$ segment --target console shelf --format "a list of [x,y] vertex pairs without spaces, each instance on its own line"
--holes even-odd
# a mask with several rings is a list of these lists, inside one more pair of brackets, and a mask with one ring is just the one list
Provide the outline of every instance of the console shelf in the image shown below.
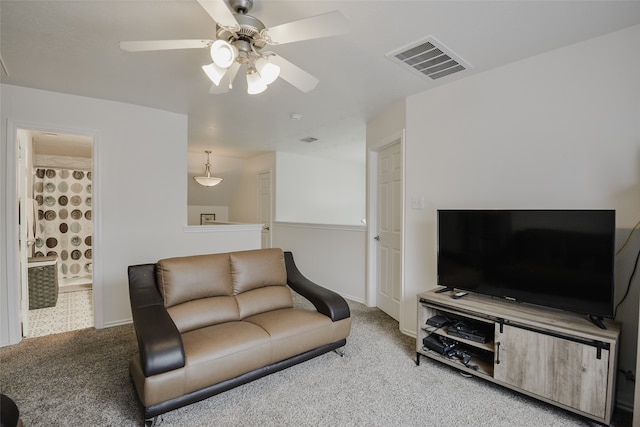
[[435,328],[430,328],[428,327],[423,329],[428,335],[432,333],[446,337],[464,344],[470,346],[476,347],[480,349],[488,351],[493,352],[494,346],[493,341],[485,343],[481,343],[472,341],[464,338],[448,334],[446,330]]
[[[599,329],[584,316],[551,309],[521,304],[471,293],[461,299],[452,299],[452,292],[436,293],[436,289],[418,294],[418,330],[416,348],[416,365],[420,364],[420,356],[428,357],[454,367],[463,371],[608,425],[613,411],[615,386],[617,353],[621,324],[605,319],[606,330]],[[462,321],[488,331],[486,343],[458,337],[448,332],[450,325],[438,326],[427,325],[427,320],[435,316],[442,316],[454,322]],[[425,346],[423,340],[432,334],[445,342],[455,341],[458,351],[450,357]],[[472,356],[465,365],[461,354]]]

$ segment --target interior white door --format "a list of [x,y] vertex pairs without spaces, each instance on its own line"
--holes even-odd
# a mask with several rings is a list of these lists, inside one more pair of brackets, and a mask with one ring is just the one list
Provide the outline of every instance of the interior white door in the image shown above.
[[400,305],[402,298],[402,185],[402,166],[401,144],[397,142],[387,147],[378,153],[377,176],[377,233],[376,237],[377,242],[376,255],[377,265],[376,270],[377,306],[396,320],[400,320]]
[[258,220],[263,225],[261,235],[261,244],[262,248],[271,248],[271,221],[271,173],[269,172],[258,173]]

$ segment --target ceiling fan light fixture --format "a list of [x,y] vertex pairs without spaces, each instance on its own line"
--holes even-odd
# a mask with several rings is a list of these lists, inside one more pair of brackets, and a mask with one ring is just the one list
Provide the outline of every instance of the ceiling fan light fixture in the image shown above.
[[[273,52],[262,52],[267,45],[273,46],[344,34],[348,28],[348,19],[338,10],[304,18],[267,28],[261,20],[248,14],[255,0],[197,0],[201,7],[208,13],[215,23],[215,39],[156,40],[121,42],[119,48],[132,52],[201,48],[209,49],[213,63],[202,67],[212,82],[209,93],[214,94],[227,93],[231,87],[239,67],[249,67],[245,77],[249,83],[248,94],[256,94],[262,92],[279,77],[304,93],[315,88],[318,83],[317,78]],[[4,65],[0,57],[0,69]]]
[[211,55],[212,59],[216,65],[222,68],[229,68],[233,63],[238,55],[238,51],[236,47],[229,43],[223,40],[217,40],[212,43],[211,49]]
[[203,186],[210,187],[214,186],[218,184],[223,181],[223,178],[216,177],[211,175],[210,168],[210,163],[209,158],[211,151],[207,150],[207,162],[205,165],[205,176],[194,176],[194,180],[199,184]]
[[247,93],[252,95],[254,94],[258,94],[263,92],[267,89],[267,85],[261,77],[257,70],[254,68],[248,68],[246,75],[248,88],[247,89]]
[[202,68],[212,82],[217,86],[219,86],[220,82],[227,72],[228,70],[220,67],[214,63],[208,65],[202,66]]
[[263,81],[268,85],[274,82],[278,77],[280,73],[280,67],[264,58],[265,57],[259,57],[255,62],[255,66]]

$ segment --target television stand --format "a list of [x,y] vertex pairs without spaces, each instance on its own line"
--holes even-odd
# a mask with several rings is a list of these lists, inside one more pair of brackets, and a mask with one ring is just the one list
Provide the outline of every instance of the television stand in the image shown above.
[[[454,299],[448,294],[438,293],[435,289],[417,294],[418,324],[416,350],[416,366],[422,356],[447,364],[461,371],[568,410],[604,424],[610,424],[614,406],[617,353],[621,325],[615,321],[598,319],[607,329],[596,327],[591,318],[557,310],[515,303],[500,299],[471,293],[464,298]],[[479,337],[471,333],[465,339],[456,331],[448,332],[459,320],[482,332]],[[448,321],[445,325],[435,320],[442,318]],[[440,349],[438,341],[447,345]],[[439,316],[427,325],[427,320]],[[422,341],[432,335],[431,340]]]
[[589,315],[588,317],[591,322],[595,325],[601,329],[607,329],[606,325],[605,325],[602,317],[600,317],[593,315]]

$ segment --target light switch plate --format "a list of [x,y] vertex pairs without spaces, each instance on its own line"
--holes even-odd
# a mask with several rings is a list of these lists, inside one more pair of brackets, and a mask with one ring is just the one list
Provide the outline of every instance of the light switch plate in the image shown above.
[[414,209],[424,209],[424,197],[412,197],[411,202],[411,208]]

